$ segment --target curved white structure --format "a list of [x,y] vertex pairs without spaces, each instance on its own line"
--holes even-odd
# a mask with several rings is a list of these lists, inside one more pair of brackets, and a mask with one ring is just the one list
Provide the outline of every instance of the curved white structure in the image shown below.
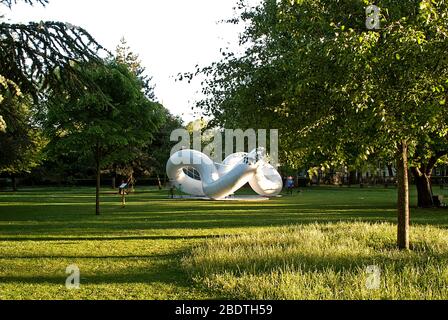
[[207,155],[195,150],[181,150],[173,154],[168,161],[166,167],[166,172],[171,182],[182,191],[191,195],[208,197],[212,199],[223,199],[232,194],[242,187],[248,182],[254,191],[263,196],[274,196],[279,194],[282,189],[282,178],[274,167],[264,160],[264,150],[261,148],[248,153],[235,153],[227,157],[221,164],[213,162]]

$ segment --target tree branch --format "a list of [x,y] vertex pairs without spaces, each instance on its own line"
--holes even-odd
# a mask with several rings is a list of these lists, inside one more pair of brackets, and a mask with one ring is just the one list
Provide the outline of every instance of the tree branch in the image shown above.
[[418,167],[412,166],[414,167],[409,168],[411,169],[411,171],[415,177],[421,177],[422,175],[422,173]]
[[[36,23],[32,22],[28,24],[16,24],[0,23],[0,33],[2,37],[0,49],[0,69],[3,76],[13,81],[25,92],[29,93],[36,98],[38,94],[45,91],[46,87],[57,86],[64,85],[64,80],[77,81],[77,87],[83,88],[86,84],[83,80],[80,72],[73,67],[73,63],[80,64],[86,62],[102,62],[98,55],[101,52],[110,53],[105,49],[83,28],[60,22],[44,22]],[[64,68],[65,74],[57,73]]]
[[425,173],[429,175],[432,171],[435,165],[440,158],[448,154],[448,150],[444,150],[436,153],[434,156],[429,159],[428,164],[426,168],[426,172]]
[[48,4],[48,0],[9,0],[0,0],[0,4],[2,4],[10,8],[14,5],[21,1],[27,3],[25,4],[33,5],[36,3],[46,6]]

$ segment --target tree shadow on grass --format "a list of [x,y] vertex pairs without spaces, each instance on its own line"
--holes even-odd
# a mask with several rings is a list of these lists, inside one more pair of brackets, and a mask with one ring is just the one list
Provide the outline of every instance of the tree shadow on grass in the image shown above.
[[[390,209],[382,212],[376,209],[352,210],[347,209],[342,211],[322,210],[304,210],[297,212],[275,212],[271,210],[260,210],[252,212],[217,212],[169,213],[164,214],[154,213],[106,213],[98,217],[93,216],[71,215],[64,216],[65,219],[57,220],[41,217],[37,221],[35,217],[26,215],[12,221],[23,223],[11,223],[0,225],[1,236],[0,241],[29,240],[53,240],[48,238],[64,239],[67,233],[74,237],[68,240],[84,239],[89,240],[102,240],[124,238],[124,233],[149,233],[153,230],[177,229],[181,233],[185,230],[225,229],[229,228],[276,227],[297,224],[321,223],[347,221],[390,222],[395,223],[396,217],[394,210]],[[438,213],[418,213],[412,212],[412,223],[416,225],[421,224],[429,224],[444,227],[448,227],[448,215],[442,215]],[[131,235],[137,239],[164,239],[165,235],[160,236],[156,235],[152,236],[144,234],[144,237]],[[179,239],[187,236],[180,235]],[[8,220],[4,217],[0,221]],[[43,237],[32,235],[46,235]]]
[[[244,261],[233,260],[230,262],[219,261],[213,260],[213,267],[208,265],[206,275],[200,266],[191,268],[190,271],[201,276],[208,276],[212,274],[217,274],[230,273],[236,276],[247,274],[258,275],[287,272],[322,273],[326,273],[330,270],[337,273],[346,272],[350,273],[357,272],[367,272],[367,267],[372,266],[376,266],[384,270],[385,267],[391,268],[397,273],[401,272],[404,268],[408,268],[414,266],[424,269],[427,267],[429,259],[434,263],[442,263],[447,261],[448,257],[448,253],[411,255],[407,253],[402,255],[386,255],[377,251],[369,254],[362,254],[358,253],[351,255],[346,253],[338,255],[324,254],[290,254],[286,257],[278,258],[266,256],[262,257],[256,257],[252,256]],[[384,247],[385,250],[395,250],[396,244],[392,242]]]
[[[162,283],[172,285],[179,287],[190,288],[195,285],[183,271],[180,266],[179,261],[186,251],[179,251],[179,252],[167,254],[143,255],[134,256],[130,255],[114,256],[61,256],[49,257],[45,256],[13,257],[3,257],[3,259],[35,259],[39,262],[41,259],[68,260],[77,261],[80,267],[81,285],[109,285],[132,284],[144,284],[151,285],[155,283]],[[3,284],[29,284],[33,285],[44,284],[60,285],[64,286],[68,275],[63,272],[66,270],[58,270],[49,275],[47,270],[43,275],[36,274],[28,275],[4,275],[0,276],[0,282]],[[107,264],[113,265],[118,261],[119,265],[128,260],[134,261],[139,260],[148,260],[147,267],[125,266],[119,270],[107,271]],[[83,265],[83,259],[105,260],[100,265],[90,266],[87,270]]]
[[[62,193],[51,198],[47,204],[42,197],[33,198],[31,191],[25,203],[20,203],[21,199],[17,198],[18,203],[12,203],[8,196],[0,199],[9,203],[0,204],[0,233],[5,236],[0,241],[29,240],[39,241],[40,235],[51,236],[62,239],[67,234],[83,239],[102,240],[108,236],[119,238],[124,233],[149,233],[153,230],[178,229],[179,233],[190,232],[186,230],[264,227],[314,223],[347,221],[396,222],[395,198],[381,198],[383,194],[390,194],[389,190],[372,190],[368,192],[364,190],[317,189],[306,192],[306,196],[286,197],[258,203],[248,202],[226,202],[182,200],[178,201],[162,197],[162,193],[155,191],[150,192],[151,198],[138,194],[130,198],[126,208],[119,208],[119,197],[102,197],[102,215],[94,216],[94,203],[83,193],[89,190],[74,191],[70,194]],[[413,224],[430,224],[444,227],[448,226],[448,211],[412,209],[411,220]],[[367,197],[368,193],[374,195],[371,199]]]
[[201,235],[195,236],[187,235],[185,236],[120,236],[114,237],[106,236],[102,237],[98,236],[89,236],[85,237],[81,236],[77,237],[0,237],[0,242],[3,241],[16,242],[29,241],[38,242],[42,241],[46,242],[59,241],[67,241],[71,242],[88,241],[116,241],[139,240],[174,240],[203,239],[219,237],[216,235]]

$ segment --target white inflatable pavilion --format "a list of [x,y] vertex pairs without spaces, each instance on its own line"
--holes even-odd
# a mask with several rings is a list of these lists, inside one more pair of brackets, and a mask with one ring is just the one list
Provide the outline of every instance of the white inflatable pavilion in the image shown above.
[[206,197],[217,200],[224,199],[235,192],[249,182],[252,189],[260,195],[265,197],[276,196],[282,191],[282,178],[275,168],[265,160],[264,150],[261,148],[248,153],[241,152],[232,154],[225,159],[222,163],[215,163],[206,155],[198,151],[189,149],[185,150],[181,150],[173,154],[168,161],[166,167],[166,171],[171,183],[183,192],[195,196]]

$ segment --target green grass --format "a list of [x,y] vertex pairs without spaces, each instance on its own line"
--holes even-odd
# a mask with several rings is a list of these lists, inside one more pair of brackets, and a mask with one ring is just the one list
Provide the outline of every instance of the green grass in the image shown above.
[[[264,202],[215,202],[195,200],[172,200],[167,198],[167,191],[160,192],[154,189],[139,189],[137,193],[129,196],[126,208],[121,209],[119,196],[103,189],[102,216],[94,216],[94,190],[89,188],[35,188],[14,193],[0,192],[0,299],[185,299],[242,298],[447,298],[445,275],[446,274],[448,209],[423,210],[413,208],[411,212],[414,251],[407,254],[394,251],[395,233],[395,189],[360,188],[310,188],[301,193]],[[374,262],[383,267],[382,290],[365,290],[365,266]],[[66,267],[75,263],[81,271],[81,287],[78,291],[65,289]]]
[[[356,222],[346,223],[304,225],[276,228],[272,230],[211,240],[193,250],[193,254],[184,259],[184,267],[200,285],[236,299],[416,299],[448,299],[448,231],[428,226],[412,227],[412,239],[413,248],[411,252],[400,251],[394,248],[396,228],[388,223],[371,224]],[[376,266],[378,271],[378,285],[373,284],[373,268],[368,266]]]

